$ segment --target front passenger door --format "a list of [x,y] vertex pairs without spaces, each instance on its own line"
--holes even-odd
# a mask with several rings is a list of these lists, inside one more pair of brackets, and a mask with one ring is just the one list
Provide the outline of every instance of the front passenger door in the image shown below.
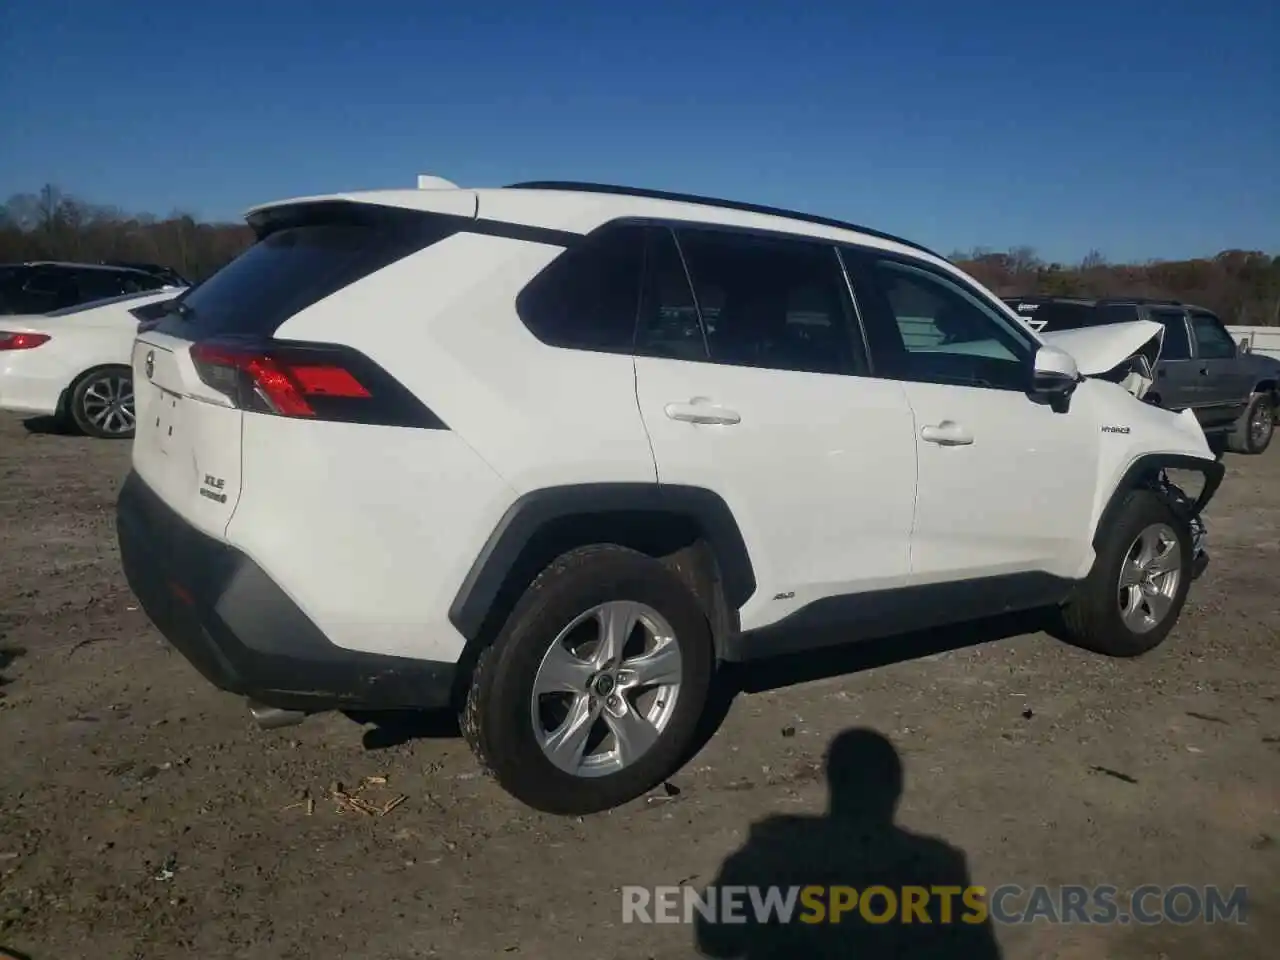
[[1207,427],[1228,425],[1234,422],[1244,408],[1253,385],[1246,376],[1242,365],[1236,362],[1237,345],[1215,315],[1197,310],[1189,315],[1200,359],[1203,383],[1202,415],[1201,422]]
[[902,382],[915,418],[918,469],[916,510],[911,545],[911,573],[917,584],[1039,571],[1073,578],[1088,558],[1089,527],[1096,481],[1099,427],[1077,403],[1061,414],[1028,396],[1037,341],[995,307],[977,287],[938,265],[876,250],[844,250],[866,328],[874,374]]

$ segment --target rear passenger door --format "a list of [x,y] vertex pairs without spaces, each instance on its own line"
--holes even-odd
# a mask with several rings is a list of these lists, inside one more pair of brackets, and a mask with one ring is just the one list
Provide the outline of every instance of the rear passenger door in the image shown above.
[[660,483],[704,487],[720,495],[734,513],[750,553],[759,587],[740,615],[744,630],[764,626],[821,597],[901,585],[907,576],[916,469],[911,413],[900,384],[868,378],[857,323],[838,256],[831,244],[727,230],[652,228],[635,347],[637,399],[655,454]]

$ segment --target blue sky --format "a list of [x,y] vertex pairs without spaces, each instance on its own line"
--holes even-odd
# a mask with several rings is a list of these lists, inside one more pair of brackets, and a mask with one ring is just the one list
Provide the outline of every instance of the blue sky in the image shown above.
[[179,207],[207,218],[231,219],[256,202],[313,192],[409,185],[423,171],[469,185],[496,185],[529,178],[589,179],[695,192],[810,210],[896,232],[940,249],[1031,245],[1046,258],[1076,260],[1095,247],[1114,260],[1208,255],[1228,246],[1280,251],[1280,4],[1272,0],[1075,0],[1071,3],[842,0],[708,2],[499,2],[230,0],[192,5],[150,0],[10,0],[0,5],[0,197],[52,183],[92,201],[163,213]]

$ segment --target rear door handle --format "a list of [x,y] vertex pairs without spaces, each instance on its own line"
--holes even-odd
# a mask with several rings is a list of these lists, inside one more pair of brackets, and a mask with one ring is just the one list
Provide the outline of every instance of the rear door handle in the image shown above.
[[713,404],[705,398],[695,398],[685,403],[670,403],[665,406],[664,411],[667,417],[673,420],[698,424],[710,424],[731,425],[740,423],[742,417],[735,411]]
[[952,421],[945,420],[936,425],[927,425],[921,429],[921,438],[926,441],[943,446],[955,446],[973,444],[973,435],[960,425]]

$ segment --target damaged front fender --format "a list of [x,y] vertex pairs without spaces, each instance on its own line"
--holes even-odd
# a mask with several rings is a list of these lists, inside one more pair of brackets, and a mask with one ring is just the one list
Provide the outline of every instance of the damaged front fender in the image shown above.
[[1042,333],[1040,340],[1072,355],[1081,374],[1118,383],[1135,396],[1142,399],[1155,380],[1155,369],[1161,354],[1165,329],[1161,324],[1146,319],[1121,323]]

